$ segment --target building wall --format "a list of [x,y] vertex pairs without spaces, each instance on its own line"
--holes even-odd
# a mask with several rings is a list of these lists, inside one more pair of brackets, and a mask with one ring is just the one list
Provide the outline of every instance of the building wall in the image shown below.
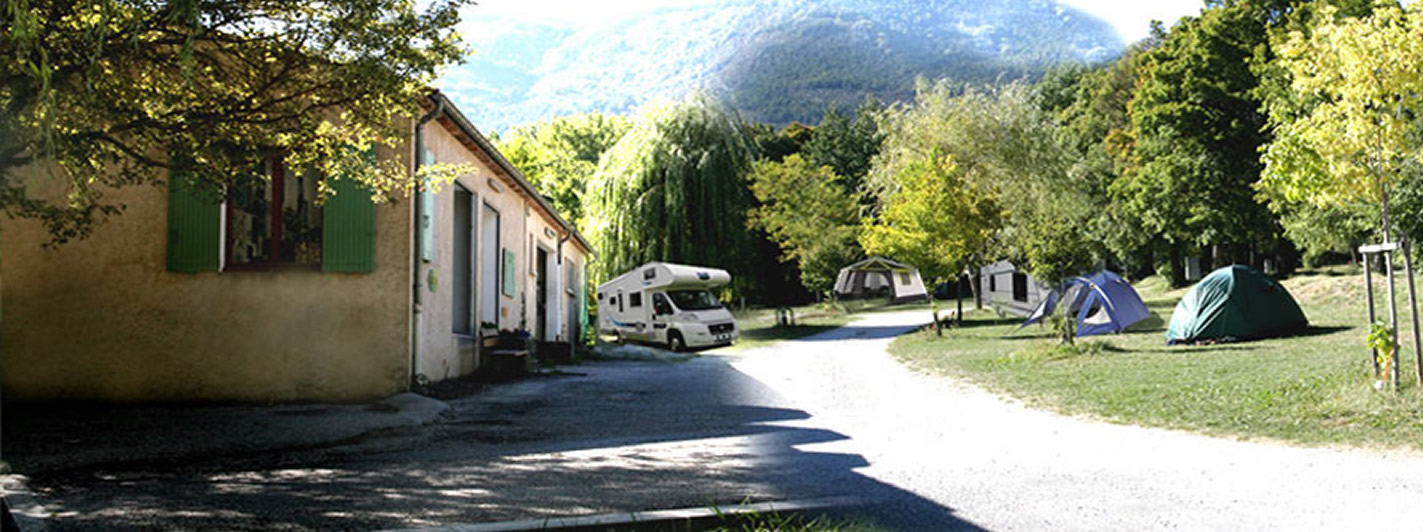
[[[436,163],[469,164],[475,172],[457,176],[456,183],[443,186],[433,197],[435,234],[429,260],[421,259],[417,290],[420,299],[417,321],[416,372],[432,382],[469,374],[481,366],[480,354],[476,348],[480,323],[496,323],[498,329],[523,329],[533,331],[536,321],[537,249],[543,246],[552,262],[556,261],[559,230],[545,216],[534,201],[522,195],[512,179],[487,157],[465,144],[438,120],[425,124],[425,143]],[[455,205],[457,185],[472,193],[475,205],[472,290],[474,335],[458,334],[453,322],[455,297],[454,244]],[[485,274],[502,269],[503,249],[514,254],[514,296],[504,295],[501,282],[493,286],[498,311],[488,313],[483,302],[491,291]],[[499,212],[498,250],[493,261],[489,260],[483,212],[487,205]],[[549,270],[550,294],[565,294],[554,301],[568,302],[566,291],[560,281],[562,272],[554,263]],[[565,256],[572,256],[578,264],[586,264],[586,254],[570,241],[563,245]],[[550,317],[568,315],[567,306],[555,303],[550,310]],[[565,318],[550,321],[551,330],[556,325],[567,331]],[[549,335],[567,339],[567,332]],[[556,236],[550,238],[545,228]]]
[[1004,313],[1021,316],[1026,316],[1032,313],[1046,296],[1051,292],[1051,288],[1043,285],[1035,278],[1027,276],[1027,297],[1025,302],[1014,299],[1013,286],[1013,276],[1017,271],[1016,267],[1008,261],[1000,261],[982,268],[980,280],[980,290],[984,297],[984,302]]
[[[4,314],[0,324],[0,381],[7,397],[23,399],[88,399],[112,401],[204,400],[262,402],[302,400],[355,401],[383,397],[406,389],[409,376],[409,259],[410,209],[408,201],[376,206],[376,259],[373,273],[341,274],[299,269],[186,274],[166,272],[167,189],[161,186],[134,186],[109,193],[107,199],[127,205],[123,214],[101,223],[88,239],[45,249],[49,237],[37,222],[0,218],[4,247],[0,257],[0,275],[6,280],[0,299]],[[402,151],[381,149],[380,157],[405,157]]]

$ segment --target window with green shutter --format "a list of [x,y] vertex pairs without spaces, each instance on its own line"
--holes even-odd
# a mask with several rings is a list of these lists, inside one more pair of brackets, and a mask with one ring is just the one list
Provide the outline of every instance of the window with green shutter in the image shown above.
[[201,188],[201,184],[190,177],[182,174],[171,174],[169,181],[167,252],[167,271],[189,273],[219,270],[222,245],[220,241],[221,205],[219,194]]

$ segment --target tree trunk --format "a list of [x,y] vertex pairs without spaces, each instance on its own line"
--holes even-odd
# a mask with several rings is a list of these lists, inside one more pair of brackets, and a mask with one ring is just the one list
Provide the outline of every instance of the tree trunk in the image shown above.
[[1181,244],[1176,241],[1169,242],[1169,258],[1171,269],[1171,277],[1170,282],[1173,287],[1185,286],[1184,267],[1181,252]]
[[967,277],[967,274],[960,273],[956,278],[955,293],[957,297],[957,308],[955,318],[956,327],[962,325],[963,304],[962,289]]

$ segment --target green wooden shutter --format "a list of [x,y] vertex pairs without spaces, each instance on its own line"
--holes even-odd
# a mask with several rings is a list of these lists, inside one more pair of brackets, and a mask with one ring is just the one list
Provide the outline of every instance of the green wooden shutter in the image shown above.
[[[322,268],[324,272],[366,273],[374,271],[375,253],[375,206],[369,191],[360,184],[351,179],[337,179],[327,182],[336,194],[327,198],[323,208],[323,241]],[[374,164],[374,150],[366,152],[365,156]]]
[[171,174],[169,181],[167,251],[167,271],[189,273],[219,270],[221,250],[220,213],[221,205],[217,194],[209,193],[191,178],[182,174]]
[[512,297],[516,295],[516,282],[515,275],[517,275],[515,254],[507,248],[503,250],[503,269],[501,278],[502,284],[502,293],[506,296]]

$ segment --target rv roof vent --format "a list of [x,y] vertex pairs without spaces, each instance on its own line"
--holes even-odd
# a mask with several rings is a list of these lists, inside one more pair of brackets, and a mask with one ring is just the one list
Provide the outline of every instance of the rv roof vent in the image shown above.
[[703,280],[701,281],[706,281],[710,279],[710,274],[706,272],[698,272],[697,275],[698,279]]

